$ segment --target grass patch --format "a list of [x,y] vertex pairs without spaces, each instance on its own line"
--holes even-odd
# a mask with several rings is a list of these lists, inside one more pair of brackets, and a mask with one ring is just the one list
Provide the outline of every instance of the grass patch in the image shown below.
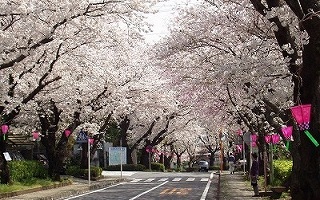
[[0,184],[0,193],[4,193],[21,191],[36,188],[45,186],[49,186],[60,183],[62,182],[55,182],[49,179],[41,179],[33,178],[25,181],[10,183],[12,184]]

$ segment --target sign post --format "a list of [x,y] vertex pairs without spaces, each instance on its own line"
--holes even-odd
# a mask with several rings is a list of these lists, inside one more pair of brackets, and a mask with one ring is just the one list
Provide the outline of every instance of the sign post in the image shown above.
[[91,180],[90,174],[91,176],[90,171],[91,171],[90,164],[90,140],[88,136],[88,183],[90,188],[90,178]]

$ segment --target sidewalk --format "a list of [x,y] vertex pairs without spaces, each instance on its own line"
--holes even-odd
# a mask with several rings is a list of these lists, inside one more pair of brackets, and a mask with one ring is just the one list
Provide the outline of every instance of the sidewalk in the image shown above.
[[[246,182],[244,179],[243,172],[236,172],[233,174],[231,174],[227,171],[223,171],[221,175],[220,176],[220,190],[218,200],[235,200],[240,199],[244,200],[265,199],[270,199],[267,197],[252,197],[254,193],[252,188],[249,182]],[[261,190],[263,188],[259,188],[261,192]]]

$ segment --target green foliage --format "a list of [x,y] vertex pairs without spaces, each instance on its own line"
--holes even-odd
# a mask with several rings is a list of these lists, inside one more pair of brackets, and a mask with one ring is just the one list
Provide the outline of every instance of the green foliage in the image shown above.
[[151,170],[154,171],[162,171],[163,172],[165,168],[163,164],[161,163],[151,163]]
[[38,179],[34,178],[32,179],[26,180],[23,182],[16,182],[9,184],[0,184],[0,192],[1,194],[5,193],[12,192],[20,191],[43,186],[48,186],[52,185],[57,182],[53,182],[49,179]]
[[[91,167],[90,170],[90,177],[101,177],[102,173],[102,168],[98,167]],[[88,177],[88,169],[84,169],[84,177]]]
[[111,122],[109,125],[109,127],[106,132],[105,137],[106,142],[109,142],[114,143],[118,141],[120,136],[120,131],[121,131],[119,127],[118,129],[118,124],[115,122]]
[[81,170],[80,165],[75,165],[71,166],[67,166],[66,170],[66,174],[69,175],[76,177],[79,177],[83,175],[84,174],[82,168]]
[[220,170],[220,166],[211,166],[210,165],[209,170]]
[[188,167],[184,169],[186,170],[184,171],[189,172],[194,172],[198,171],[198,167],[190,167],[192,168]]
[[[144,165],[138,164],[125,164],[121,167],[124,168],[121,170],[126,171],[144,171],[146,169]],[[119,165],[109,165],[111,166],[107,166],[106,170],[111,171],[120,171],[121,166]]]
[[26,161],[12,161],[8,164],[12,181],[16,182],[20,182],[33,179],[34,178],[39,178],[46,179],[48,176],[48,172],[47,170],[40,162],[36,161],[24,160]]
[[286,182],[292,171],[293,162],[290,160],[275,160],[273,161],[274,171],[274,179],[273,183],[270,184],[272,185],[284,185],[285,181]]
[[76,166],[76,165],[80,166],[81,164],[81,155],[82,154],[78,153],[74,155],[70,158],[70,163],[69,161],[68,166]]
[[[81,169],[80,166],[68,166],[66,170],[66,174],[69,175],[76,177],[88,177],[88,169]],[[102,168],[92,166],[94,167],[90,167],[90,177],[100,177],[102,174]]]

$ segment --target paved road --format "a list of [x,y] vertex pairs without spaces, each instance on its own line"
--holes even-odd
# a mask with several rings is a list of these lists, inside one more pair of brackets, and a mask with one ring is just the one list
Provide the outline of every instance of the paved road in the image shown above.
[[[92,191],[91,192],[70,198],[64,199],[67,200],[71,199],[80,200],[88,200],[92,199],[97,200],[108,199],[117,200],[115,199],[128,200],[164,200],[196,200],[215,199],[217,194],[218,176],[211,173],[167,173],[145,172],[129,173],[127,171],[125,175],[123,172],[122,176],[127,178],[130,177],[129,181],[125,182],[98,190]],[[120,174],[113,173],[112,176],[119,176]],[[108,174],[109,177],[112,174]]]

